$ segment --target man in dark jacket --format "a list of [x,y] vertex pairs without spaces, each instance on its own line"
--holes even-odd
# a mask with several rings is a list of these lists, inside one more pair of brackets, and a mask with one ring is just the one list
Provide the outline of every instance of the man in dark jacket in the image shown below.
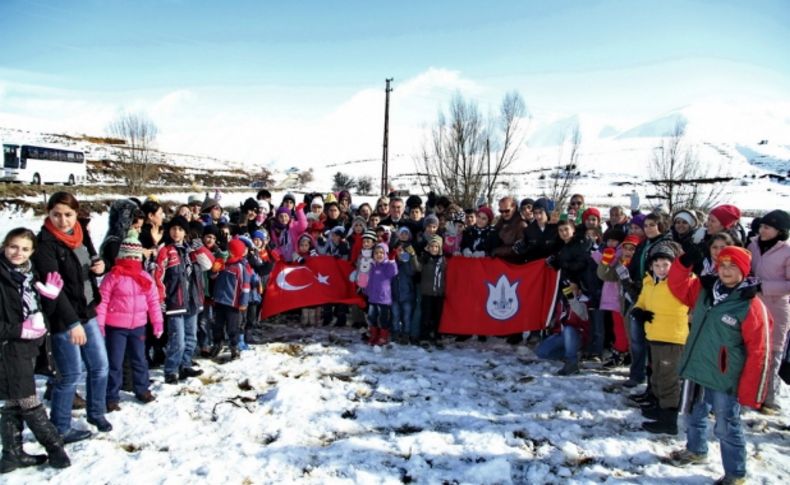
[[521,258],[513,249],[514,244],[523,238],[523,234],[527,224],[520,216],[517,212],[517,208],[513,197],[504,197],[499,202],[499,207],[500,219],[495,225],[493,234],[489,245],[490,249],[489,253],[493,256],[509,262],[518,262]]

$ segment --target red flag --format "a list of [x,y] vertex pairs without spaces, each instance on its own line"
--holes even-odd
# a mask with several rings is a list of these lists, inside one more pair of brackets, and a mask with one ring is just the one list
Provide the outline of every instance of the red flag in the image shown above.
[[349,262],[329,256],[317,256],[308,258],[303,264],[277,262],[270,276],[264,297],[261,312],[261,318],[265,318],[291,309],[331,303],[354,304],[360,306],[365,306],[364,300],[356,291],[356,286],[348,280],[353,268]]
[[545,264],[543,260],[521,265],[509,264],[500,259],[484,258],[469,258],[456,256],[448,260],[446,291],[440,328],[440,333],[497,336],[542,329],[546,327],[556,294],[558,283],[558,272]]

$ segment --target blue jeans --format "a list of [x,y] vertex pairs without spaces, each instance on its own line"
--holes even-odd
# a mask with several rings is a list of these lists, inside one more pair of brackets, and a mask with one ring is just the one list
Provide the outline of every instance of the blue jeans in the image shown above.
[[368,310],[368,322],[371,326],[380,328],[390,330],[392,326],[391,321],[391,305],[370,303]]
[[106,396],[109,366],[104,338],[101,334],[96,320],[92,319],[83,325],[87,340],[86,345],[78,346],[71,343],[68,331],[52,334],[52,346],[53,356],[59,372],[59,378],[54,381],[51,404],[51,410],[50,419],[61,434],[67,433],[71,427],[71,411],[78,381],[81,375],[83,361],[87,370],[86,392],[87,410],[88,418],[94,420],[103,417],[106,411]]
[[193,315],[180,314],[168,316],[168,340],[166,349],[165,374],[176,374],[183,367],[191,367],[192,363],[192,357],[196,346],[197,340],[196,334],[197,328],[197,314]]
[[146,330],[144,326],[131,329],[120,328],[105,326],[107,353],[110,366],[107,390],[107,402],[118,402],[123,379],[123,364],[125,356],[128,358],[131,369],[134,392],[136,396],[143,396],[149,389],[149,375],[147,362],[145,358],[145,342]]
[[647,357],[648,347],[645,334],[644,325],[636,321],[629,316],[628,318],[629,332],[629,348],[632,362],[630,367],[629,378],[636,382],[643,382],[646,378]]
[[412,301],[398,302],[394,301],[392,307],[392,314],[393,332],[397,334],[410,335],[412,330],[412,321],[413,305]]
[[422,300],[422,296],[418,291],[416,295],[415,299],[413,303],[414,307],[412,315],[411,326],[409,332],[409,336],[414,339],[418,339],[421,338],[421,326],[422,312],[421,308]]
[[578,354],[581,344],[581,336],[579,332],[576,328],[569,326],[564,326],[561,333],[551,335],[540,343],[535,352],[538,357],[543,359],[562,360],[574,362],[578,362]]
[[707,436],[709,411],[713,410],[716,420],[714,428],[714,435],[720,440],[721,458],[726,477],[746,477],[746,445],[740,418],[740,412],[741,408],[736,396],[706,388],[704,399],[693,406],[690,414],[686,417],[687,435],[687,449],[695,454],[706,455],[708,451]]
[[197,344],[201,349],[206,348],[211,346],[213,342],[212,334],[212,330],[214,322],[214,315],[213,306],[206,305],[203,310],[199,315],[197,333]]

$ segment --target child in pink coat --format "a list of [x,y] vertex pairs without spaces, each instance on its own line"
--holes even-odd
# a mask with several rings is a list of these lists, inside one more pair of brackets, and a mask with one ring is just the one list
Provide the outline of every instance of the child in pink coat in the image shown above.
[[129,358],[133,374],[134,395],[140,402],[147,403],[156,399],[149,389],[149,378],[147,362],[145,356],[145,325],[150,319],[156,338],[163,334],[163,319],[158,291],[153,279],[142,267],[143,249],[134,230],[130,230],[126,239],[122,242],[115,264],[112,269],[104,278],[100,286],[101,302],[97,308],[97,321],[102,334],[105,335],[109,365],[109,371],[107,391],[107,404],[108,412],[119,409],[119,394],[122,382],[124,356],[128,348],[130,353]]

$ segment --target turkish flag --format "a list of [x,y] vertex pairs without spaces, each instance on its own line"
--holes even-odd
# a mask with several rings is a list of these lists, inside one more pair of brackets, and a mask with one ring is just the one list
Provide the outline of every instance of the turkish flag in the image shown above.
[[364,299],[356,292],[356,285],[348,280],[353,268],[349,262],[329,256],[317,256],[308,258],[302,264],[277,262],[273,269],[268,282],[261,310],[261,319],[295,308],[308,307],[330,303],[353,304],[364,307]]
[[454,256],[448,262],[445,298],[439,332],[443,333],[494,336],[513,334],[527,331],[540,330],[546,327],[552,310],[558,287],[558,272],[540,260],[521,265],[507,263],[500,259],[488,258],[470,258]]

